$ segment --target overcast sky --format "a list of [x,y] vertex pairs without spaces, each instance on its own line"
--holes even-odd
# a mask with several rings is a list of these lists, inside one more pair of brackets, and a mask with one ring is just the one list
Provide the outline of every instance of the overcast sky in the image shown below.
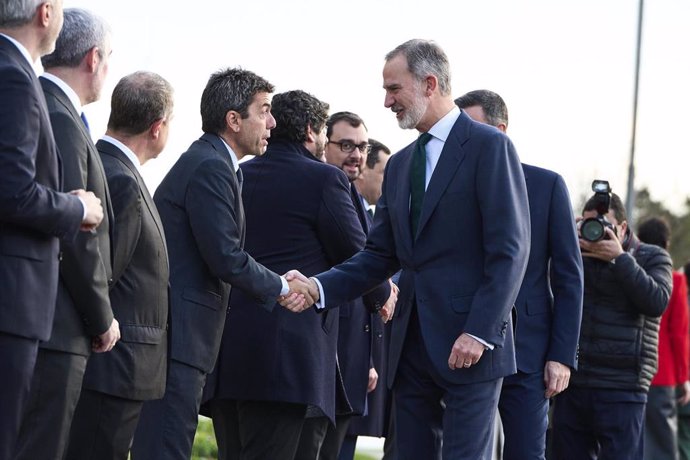
[[[415,138],[416,132],[399,130],[393,113],[383,107],[382,70],[384,54],[409,38],[433,39],[444,48],[451,61],[453,96],[484,87],[502,94],[510,109],[509,133],[523,161],[557,171],[565,177],[574,204],[579,205],[593,178],[608,179],[615,192],[625,196],[632,124],[632,105],[638,0],[514,0],[392,1],[266,0],[262,1],[202,0],[180,4],[155,0],[64,0],[64,7],[85,7],[107,19],[114,33],[110,73],[100,101],[86,107],[95,138],[105,132],[111,91],[120,77],[137,70],[151,70],[168,79],[176,89],[175,114],[168,146],[158,159],[150,161],[143,170],[152,190],[183,151],[200,135],[199,99],[209,75],[222,67],[242,66],[263,76],[274,84],[278,92],[300,88],[331,104],[331,112],[347,110],[361,114],[369,128],[369,134],[397,151]],[[636,160],[637,186],[648,186],[653,197],[678,210],[690,193],[690,158],[685,125],[690,99],[690,2],[683,0],[653,0],[645,3]]]

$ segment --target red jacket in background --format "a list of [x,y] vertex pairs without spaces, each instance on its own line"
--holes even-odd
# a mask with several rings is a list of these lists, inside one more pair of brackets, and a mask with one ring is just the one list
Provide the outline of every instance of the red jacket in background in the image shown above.
[[658,357],[659,364],[657,373],[652,381],[652,385],[661,386],[674,386],[682,384],[689,379],[690,345],[688,300],[688,290],[685,274],[673,272],[673,289],[668,307],[661,318],[659,334]]

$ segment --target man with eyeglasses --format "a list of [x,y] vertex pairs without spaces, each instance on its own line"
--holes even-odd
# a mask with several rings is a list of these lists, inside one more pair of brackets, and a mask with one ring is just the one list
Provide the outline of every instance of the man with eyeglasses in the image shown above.
[[[355,416],[365,415],[368,411],[367,394],[377,388],[378,374],[372,363],[372,331],[383,329],[376,322],[381,320],[378,315],[369,313],[363,306],[371,306],[378,293],[374,292],[339,306],[340,321],[338,339],[338,360],[348,398],[352,408],[351,412],[336,415],[336,426],[330,425],[320,451],[319,460],[337,459],[351,420]],[[326,124],[326,134],[325,161],[343,171],[350,181],[350,194],[363,230],[367,234],[373,220],[364,207],[362,199],[354,184],[361,175],[365,166],[370,147],[367,130],[363,120],[357,115],[351,112],[339,112],[330,116]],[[397,299],[397,287],[391,283],[391,294],[386,304],[394,304]]]

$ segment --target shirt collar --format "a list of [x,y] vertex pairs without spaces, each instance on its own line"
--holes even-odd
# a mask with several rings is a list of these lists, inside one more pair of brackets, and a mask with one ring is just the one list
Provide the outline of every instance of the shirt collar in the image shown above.
[[221,140],[227,149],[230,155],[234,171],[235,171],[236,173],[239,168],[239,162],[235,153],[232,149],[225,141],[221,136],[220,138]]
[[428,132],[435,138],[440,139],[444,144],[447,139],[452,128],[460,115],[460,109],[455,105],[445,116],[440,119],[430,128]]
[[44,72],[42,76],[43,77],[57,85],[68,97],[76,111],[80,116],[83,111],[83,108],[79,97],[77,94],[68,84],[58,77],[48,72]]
[[34,62],[30,53],[27,48],[18,41],[12,37],[5,34],[0,33],[0,35],[4,37],[17,47],[21,54],[25,57],[27,61],[33,69],[37,77],[41,68],[38,65],[38,61]]
[[135,167],[140,174],[141,172],[141,166],[140,161],[134,152],[128,147],[124,144],[118,140],[108,135],[104,135],[101,140],[108,142],[112,144],[122,151]]

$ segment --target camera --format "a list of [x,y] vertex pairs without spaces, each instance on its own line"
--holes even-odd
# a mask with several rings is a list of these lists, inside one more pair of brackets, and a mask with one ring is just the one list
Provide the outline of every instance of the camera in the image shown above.
[[611,190],[608,181],[600,180],[594,180],[592,184],[592,190],[596,193],[592,199],[595,203],[595,208],[597,212],[597,216],[583,220],[580,227],[580,232],[583,239],[592,242],[600,241],[606,237],[605,228],[610,228],[615,232],[615,227],[607,220],[606,215],[609,211],[611,196]]

